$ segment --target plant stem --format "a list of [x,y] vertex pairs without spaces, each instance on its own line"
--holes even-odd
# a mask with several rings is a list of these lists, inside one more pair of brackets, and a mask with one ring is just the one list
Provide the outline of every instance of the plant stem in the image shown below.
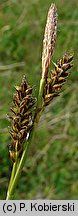
[[20,173],[23,167],[26,160],[28,145],[29,147],[29,143],[27,141],[25,149],[23,152],[22,157],[20,161],[14,178],[13,180],[12,178],[13,182],[11,180],[11,183],[9,189],[7,193],[7,197],[6,200],[10,200],[14,192],[16,186],[18,182],[20,175]]
[[18,161],[16,161],[13,165],[11,176],[8,188],[8,192],[9,191],[12,183],[15,176],[18,164]]
[[40,86],[39,90],[38,101],[37,105],[38,107],[42,107],[42,98],[45,84],[45,79],[41,79],[40,82]]
[[[27,142],[21,158],[19,162],[18,167],[16,166],[18,165],[13,166],[13,169],[11,178],[9,186],[9,189],[7,193],[7,198],[5,199],[10,200],[12,198],[13,194],[19,179],[21,171],[26,161],[27,157],[28,150],[31,143],[32,141],[33,143],[33,140],[35,129],[36,128],[41,114],[42,106],[42,99],[43,93],[45,82],[45,80],[43,79],[41,79],[40,84],[38,99],[36,113],[34,121],[34,123],[30,136],[29,141]],[[15,173],[16,171],[16,175]]]
[[45,79],[42,78],[40,81],[40,85],[38,97],[37,107],[35,117],[35,123],[37,123],[38,124],[41,114],[43,110],[42,101],[43,97],[43,93],[45,85]]

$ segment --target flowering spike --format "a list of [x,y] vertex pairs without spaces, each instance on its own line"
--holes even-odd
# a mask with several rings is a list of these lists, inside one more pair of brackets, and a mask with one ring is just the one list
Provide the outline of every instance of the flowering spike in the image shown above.
[[34,107],[36,102],[36,99],[32,97],[32,88],[29,87],[26,81],[25,76],[22,81],[22,82],[21,86],[16,86],[15,88],[17,92],[13,100],[15,107],[13,108],[11,108],[13,115],[11,118],[12,122],[12,126],[9,132],[13,141],[13,151],[8,151],[10,152],[10,156],[13,162],[14,162],[18,159],[17,158],[21,156],[22,155],[18,152],[22,152],[23,148],[23,143],[26,139],[27,135],[27,133],[30,133],[30,131],[33,125],[33,117],[32,112],[34,111]]
[[[53,63],[55,67],[55,69],[53,70],[51,70],[51,78],[49,79],[47,79],[46,90],[45,98],[43,94],[43,97],[44,101],[43,104],[44,106],[48,104],[49,104],[50,101],[56,96],[57,96],[63,85],[66,80],[66,76],[67,78],[69,74],[67,70],[71,68],[74,65],[71,63],[73,59],[73,55],[65,54],[62,59],[61,58],[57,64],[55,63]],[[52,96],[51,98],[51,93],[52,94],[55,94],[53,95]]]
[[45,31],[43,43],[43,47],[42,60],[42,78],[46,80],[47,78],[48,70],[50,65],[51,59],[52,58],[55,45],[56,37],[57,21],[57,12],[55,4],[51,4],[50,8],[48,12],[47,21],[45,29]]

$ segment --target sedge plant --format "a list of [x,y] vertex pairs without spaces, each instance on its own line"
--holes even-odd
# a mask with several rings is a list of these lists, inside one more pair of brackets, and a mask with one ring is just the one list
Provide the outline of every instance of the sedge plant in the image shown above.
[[23,77],[22,82],[20,86],[15,86],[16,93],[13,99],[14,107],[11,108],[12,115],[8,117],[11,119],[11,127],[9,131],[10,135],[12,139],[12,146],[9,147],[9,154],[11,159],[13,163],[13,166],[10,180],[7,192],[7,196],[6,199],[9,200],[13,198],[15,189],[18,183],[20,175],[26,161],[28,152],[30,146],[33,142],[33,138],[41,115],[44,110],[45,106],[49,106],[48,105],[55,97],[59,96],[61,89],[67,78],[69,74],[68,71],[73,65],[72,63],[73,57],[74,56],[67,53],[63,54],[65,55],[56,63],[53,63],[55,68],[49,71],[50,65],[52,58],[55,46],[57,27],[57,12],[56,5],[52,3],[49,9],[45,29],[43,44],[42,61],[42,70],[40,84],[38,98],[34,98],[33,95],[32,87],[28,84],[25,76]]

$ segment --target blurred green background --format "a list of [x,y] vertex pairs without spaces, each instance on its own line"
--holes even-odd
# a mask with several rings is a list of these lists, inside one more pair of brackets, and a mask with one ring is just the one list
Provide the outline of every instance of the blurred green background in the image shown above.
[[[57,39],[55,52],[53,58],[54,62],[63,56],[63,54],[67,51],[74,54],[74,64],[67,82],[64,87],[60,97],[56,98],[52,102],[45,110],[40,120],[35,136],[34,143],[32,143],[27,162],[23,169],[15,194],[15,199],[78,199],[78,0],[55,0],[54,3],[56,3],[58,14],[58,20]],[[14,86],[19,85],[24,74],[26,74],[28,82],[32,85],[34,85],[35,92],[35,96],[37,96],[41,72],[41,62],[42,44],[47,14],[49,7],[53,0],[0,0],[0,200],[5,199],[10,176],[11,172],[12,164],[10,160],[7,145],[10,144],[10,137],[7,129],[10,124],[7,118],[6,114],[10,113],[10,108],[12,105],[12,99],[15,92]]]

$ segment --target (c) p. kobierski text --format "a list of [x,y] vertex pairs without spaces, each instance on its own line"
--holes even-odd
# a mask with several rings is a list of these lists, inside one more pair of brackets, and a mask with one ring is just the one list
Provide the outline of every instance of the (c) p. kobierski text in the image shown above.
[[74,212],[74,203],[72,203],[72,204],[68,202],[67,204],[62,204],[64,205],[58,204],[53,204],[53,206],[51,202],[48,204],[44,202],[43,204],[39,204],[36,202],[37,203],[32,204],[34,203],[31,203],[31,211],[44,211],[42,212],[46,211],[50,212],[48,211],[52,212],[50,211],[55,211],[60,212],[65,211],[69,212],[67,211]]

